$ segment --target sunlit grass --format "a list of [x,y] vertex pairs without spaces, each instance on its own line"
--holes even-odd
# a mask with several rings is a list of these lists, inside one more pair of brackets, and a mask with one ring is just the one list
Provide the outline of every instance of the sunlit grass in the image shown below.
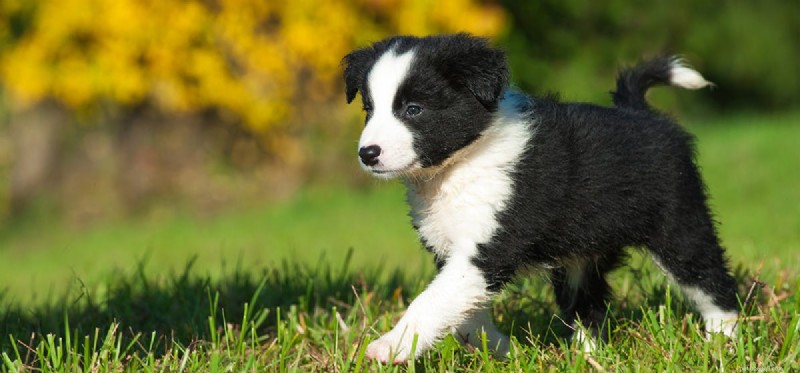
[[133,272],[141,262],[145,262],[145,272],[151,275],[179,269],[192,257],[197,273],[219,276],[226,268],[237,267],[247,270],[255,270],[280,264],[284,260],[303,263],[315,263],[320,260],[336,260],[353,247],[355,265],[385,265],[389,267],[434,268],[429,259],[423,255],[407,216],[403,192],[398,183],[384,183],[381,187],[366,191],[356,191],[339,188],[308,191],[289,201],[270,206],[256,206],[248,210],[231,211],[215,217],[203,218],[180,213],[150,219],[108,223],[88,228],[77,228],[55,222],[43,225],[33,222],[6,229],[0,240],[0,263],[16,263],[0,271],[0,289],[7,288],[9,296],[25,301],[63,292],[67,286],[76,286],[78,278],[88,285],[99,282],[110,271]]
[[789,371],[799,368],[800,299],[796,295],[800,282],[795,274],[793,280],[750,287],[752,274],[737,273],[744,295],[754,289],[746,305],[747,312],[733,341],[719,335],[707,340],[701,323],[688,304],[661,279],[652,282],[649,267],[640,267],[616,277],[617,295],[611,306],[611,342],[589,356],[581,353],[563,337],[565,328],[554,314],[553,298],[541,279],[522,279],[503,292],[495,303],[495,316],[501,329],[512,334],[513,348],[508,361],[496,361],[482,346],[462,346],[452,337],[446,338],[409,367],[385,366],[364,360],[364,345],[391,327],[405,308],[405,300],[422,290],[425,276],[413,270],[382,281],[377,271],[356,273],[345,262],[292,266],[255,274],[233,271],[216,280],[183,272],[151,279],[139,272],[130,275],[110,276],[107,280],[110,293],[103,295],[85,289],[80,295],[68,295],[55,302],[30,308],[6,307],[0,318],[0,331],[9,338],[0,341],[0,369],[8,371],[176,371],[199,372],[236,371],[447,371],[451,372],[632,370],[637,371],[738,371],[745,367]]
[[768,259],[777,257],[800,265],[800,179],[800,145],[800,113],[774,116],[743,115],[694,126],[690,128],[698,137],[699,161],[712,197],[711,203],[720,224],[719,228],[722,239],[733,255],[743,256],[747,259]]

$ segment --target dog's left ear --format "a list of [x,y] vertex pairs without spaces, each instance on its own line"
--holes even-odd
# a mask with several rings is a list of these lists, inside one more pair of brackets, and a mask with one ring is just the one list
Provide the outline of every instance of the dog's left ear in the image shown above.
[[508,84],[509,78],[509,73],[505,55],[502,50],[492,47],[486,39],[463,34],[459,34],[451,41],[456,44],[454,49],[462,52],[452,56],[446,74],[456,81],[464,85],[486,109],[495,110],[502,93]]
[[369,47],[356,50],[346,55],[341,62],[344,72],[345,89],[347,104],[351,103],[355,97],[357,92],[362,89],[368,68],[376,61],[376,52],[374,48]]

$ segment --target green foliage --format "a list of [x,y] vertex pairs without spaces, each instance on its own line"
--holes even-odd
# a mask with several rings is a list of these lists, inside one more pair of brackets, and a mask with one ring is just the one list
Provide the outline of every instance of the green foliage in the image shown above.
[[[564,92],[568,98],[605,102],[609,100],[606,91],[613,89],[613,73],[622,64],[631,64],[643,56],[666,53],[683,54],[708,78],[717,84],[717,89],[701,94],[704,104],[722,109],[749,107],[754,108],[792,108],[800,101],[800,84],[793,61],[800,59],[800,43],[796,43],[800,28],[796,15],[800,13],[800,2],[779,0],[757,1],[693,0],[632,2],[620,0],[517,1],[505,0],[504,4],[511,18],[510,33],[504,42],[510,50],[514,78],[522,88],[535,92],[552,90]],[[682,107],[699,99],[681,92]]]
[[[237,188],[255,187],[265,195],[287,194],[302,180],[310,179],[309,168],[331,161],[311,146],[310,133],[355,124],[359,107],[344,105],[340,61],[347,52],[393,34],[426,34],[463,31],[490,37],[503,31],[505,14],[500,6],[471,0],[414,1],[312,0],[169,1],[151,0],[4,0],[0,2],[0,113],[9,112],[8,118],[0,118],[0,222],[17,218],[42,197],[52,199],[52,208],[74,220],[73,213],[90,210],[103,217],[147,211],[152,204],[166,204],[183,198],[200,209],[205,201],[236,199],[250,202]],[[229,165],[236,171],[223,176],[214,165]]]

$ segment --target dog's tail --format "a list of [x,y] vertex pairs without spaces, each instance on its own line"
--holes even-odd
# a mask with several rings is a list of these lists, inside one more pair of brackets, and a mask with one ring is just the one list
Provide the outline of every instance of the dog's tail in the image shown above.
[[684,60],[676,56],[664,56],[645,61],[633,67],[622,70],[618,73],[616,91],[612,92],[613,101],[616,107],[649,110],[650,108],[645,98],[646,91],[651,87],[659,84],[670,85],[688,89],[699,89],[709,86],[713,86],[713,83],[706,81],[701,74],[687,65]]

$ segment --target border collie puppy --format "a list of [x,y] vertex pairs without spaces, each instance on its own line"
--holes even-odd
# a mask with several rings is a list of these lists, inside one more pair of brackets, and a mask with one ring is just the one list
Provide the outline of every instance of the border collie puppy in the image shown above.
[[509,352],[509,339],[492,324],[491,299],[521,268],[537,267],[549,270],[558,305],[577,332],[573,336],[589,351],[597,338],[604,338],[603,326],[611,291],[605,275],[623,262],[626,247],[643,247],[671,279],[678,283],[703,316],[707,332],[734,333],[738,307],[737,287],[728,269],[707,203],[706,191],[694,159],[693,138],[669,117],[652,109],[645,100],[646,89],[661,83],[694,90],[711,84],[675,57],[654,59],[619,73],[613,108],[580,103],[561,103],[552,98],[527,96],[508,88],[508,70],[504,53],[482,39],[465,34],[422,37],[398,36],[349,53],[343,60],[347,103],[360,91],[367,122],[357,147],[362,168],[381,179],[401,177],[406,186],[412,222],[426,248],[433,253],[439,274],[413,302],[392,330],[368,345],[367,357],[396,364],[416,357],[451,331],[463,341],[480,347],[482,332],[499,357]]

